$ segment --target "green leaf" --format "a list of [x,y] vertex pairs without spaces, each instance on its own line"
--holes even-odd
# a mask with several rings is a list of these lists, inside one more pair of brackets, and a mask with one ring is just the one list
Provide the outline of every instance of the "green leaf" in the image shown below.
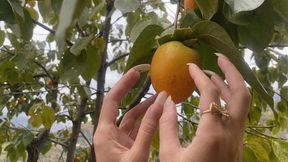
[[0,31],[0,48],[2,46],[5,40],[5,32],[1,30]]
[[262,162],[269,162],[269,160],[268,153],[261,143],[260,143],[255,140],[249,140],[248,145],[247,143],[247,147],[251,149],[253,152],[257,160],[257,161]]
[[262,109],[260,107],[256,106],[252,106],[249,110],[249,116],[248,114],[249,118],[249,122],[252,124],[253,124],[257,125],[261,117]]
[[37,115],[38,116],[31,116],[28,121],[28,123],[30,123],[33,127],[38,128],[40,127],[42,123],[42,119],[41,116]]
[[191,27],[196,23],[202,20],[197,16],[198,15],[194,12],[188,12],[182,19],[181,17],[180,24],[180,28],[186,28]]
[[131,40],[134,44],[137,38],[138,38],[145,28],[146,28],[151,25],[157,25],[153,22],[151,21],[153,20],[147,19],[149,20],[139,21],[135,24],[131,30],[130,37]]
[[16,20],[11,6],[7,0],[1,0],[0,3],[0,21],[4,21],[10,24],[12,24],[16,23]]
[[204,41],[207,45],[211,47],[217,51],[226,55],[239,71],[247,82],[260,94],[261,94],[263,98],[267,101],[271,108],[275,107],[274,106],[272,97],[270,96],[259,81],[255,76],[253,72],[250,68],[248,64],[245,62],[240,53],[226,32],[222,27],[215,23],[210,21],[202,21],[193,26],[193,31],[194,37],[198,38],[200,40]]
[[243,160],[241,161],[246,162],[259,162],[256,157],[252,149],[246,146],[245,148],[244,146],[243,153]]
[[161,26],[153,24],[154,25],[148,25],[140,34],[137,38],[131,50],[131,53],[126,66],[126,71],[132,67],[138,64],[146,63],[150,63],[150,62],[152,58],[152,54],[154,53],[154,49],[156,45],[155,37],[160,34],[163,30],[163,29]]
[[247,20],[247,25],[239,25],[238,28],[239,39],[242,44],[252,50],[256,52],[260,52],[266,47],[267,47],[272,39],[274,28],[274,12],[271,3],[268,2],[270,1],[267,1],[257,9],[249,14],[249,17],[248,15],[244,15]]
[[218,9],[218,0],[195,0],[196,3],[200,10],[202,14],[203,18],[209,20],[214,16]]
[[48,140],[44,141],[45,142],[41,145],[40,149],[40,152],[44,155],[50,150],[52,146],[52,142],[49,140]]
[[43,1],[38,1],[38,5],[39,11],[44,21],[45,22],[49,22],[49,21],[53,15],[52,4],[51,0],[41,0]]
[[45,106],[42,110],[41,116],[42,118],[42,125],[43,123],[44,127],[48,128],[52,128],[51,127],[54,122],[55,118],[55,111],[50,107]]
[[82,11],[87,4],[88,2],[88,0],[64,0],[61,9],[59,19],[59,23],[55,34],[55,38],[57,41],[58,47],[59,45],[60,53],[64,50],[64,49],[66,34],[67,31],[70,26],[72,25],[73,21],[74,20],[79,17],[82,12]]
[[87,37],[84,37],[76,41],[74,45],[70,48],[70,52],[76,56],[78,56],[84,48],[85,50],[86,48],[90,42],[93,38],[95,36],[91,35]]
[[139,8],[140,6],[140,1],[138,0],[115,0],[114,4],[115,8],[120,10],[123,13],[131,12]]
[[104,45],[104,40],[100,38],[99,38],[95,40],[96,44],[93,46],[88,46],[87,51],[86,49],[87,56],[85,65],[85,69],[82,75],[85,80],[88,80],[92,78],[97,75],[98,70],[100,69],[101,63],[101,52],[103,51]]
[[287,11],[288,1],[286,0],[272,0],[273,7],[276,12],[287,22],[288,22],[288,9]]
[[59,70],[61,75],[60,76],[62,80],[67,81],[72,80],[76,78],[81,74],[82,74],[85,68],[86,57],[87,55],[85,51],[82,51],[80,55],[78,56],[73,55],[70,51],[71,50],[67,49],[62,57],[60,66],[60,70]]
[[265,0],[224,0],[231,8],[235,14],[236,13],[243,11],[250,11],[255,9],[259,7],[264,1]]
[[24,131],[22,137],[22,141],[25,148],[31,143],[34,138],[34,134],[30,132],[26,131]]
[[276,156],[281,162],[285,162],[288,161],[288,143],[283,141],[273,141],[272,143],[272,147]]

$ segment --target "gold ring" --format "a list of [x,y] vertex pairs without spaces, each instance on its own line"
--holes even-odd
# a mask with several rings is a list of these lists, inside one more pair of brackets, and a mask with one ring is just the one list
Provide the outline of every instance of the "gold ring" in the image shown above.
[[219,115],[225,118],[229,118],[230,116],[230,115],[226,107],[223,108],[216,104],[217,103],[212,102],[210,105],[209,109],[202,112],[200,116],[204,115],[202,114],[210,113],[215,115]]

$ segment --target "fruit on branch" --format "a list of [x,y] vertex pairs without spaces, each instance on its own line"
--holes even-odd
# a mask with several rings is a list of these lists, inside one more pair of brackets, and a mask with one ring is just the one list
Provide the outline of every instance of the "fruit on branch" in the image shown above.
[[152,59],[151,68],[151,79],[152,85],[157,93],[161,91],[166,91],[172,98],[175,103],[179,103],[187,99],[192,93],[196,88],[194,83],[192,79],[189,74],[187,63],[194,63],[200,66],[200,60],[199,55],[197,51],[186,46],[182,43],[178,41],[171,41],[161,45],[156,51]]
[[184,0],[184,7],[185,11],[194,10],[197,8],[197,4],[196,4],[195,0]]

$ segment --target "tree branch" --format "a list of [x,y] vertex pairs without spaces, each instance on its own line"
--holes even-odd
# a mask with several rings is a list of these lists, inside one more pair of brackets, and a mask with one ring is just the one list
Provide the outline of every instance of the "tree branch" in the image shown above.
[[91,148],[92,146],[92,145],[89,140],[81,130],[80,129],[80,133],[85,140],[88,144]]
[[39,66],[41,69],[42,67],[42,69],[52,81],[53,79],[53,78],[47,70],[42,64],[35,60],[33,62]]
[[108,66],[108,67],[115,63],[117,61],[121,59],[126,57],[126,56],[130,55],[130,53],[127,53],[120,55],[116,57],[112,60],[109,62],[108,62],[106,66]]
[[[46,30],[52,34],[55,35],[56,32],[43,24],[38,21],[34,19],[32,19],[32,22],[37,25]],[[66,39],[66,44],[67,42],[68,46],[72,46],[73,44],[71,41],[67,40]]]
[[176,12],[174,23],[174,30],[178,29],[177,28],[178,22],[178,18],[180,10],[180,8],[181,0],[178,0]]

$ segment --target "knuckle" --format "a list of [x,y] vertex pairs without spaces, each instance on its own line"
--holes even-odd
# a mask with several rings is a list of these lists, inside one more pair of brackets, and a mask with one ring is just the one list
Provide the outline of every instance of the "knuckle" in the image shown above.
[[220,95],[220,91],[216,86],[212,84],[208,84],[205,88],[204,91],[205,93],[215,95]]
[[156,128],[155,129],[156,125],[152,122],[154,121],[148,120],[144,122],[143,121],[143,126],[140,131],[144,133],[145,134],[149,135],[153,135]]

